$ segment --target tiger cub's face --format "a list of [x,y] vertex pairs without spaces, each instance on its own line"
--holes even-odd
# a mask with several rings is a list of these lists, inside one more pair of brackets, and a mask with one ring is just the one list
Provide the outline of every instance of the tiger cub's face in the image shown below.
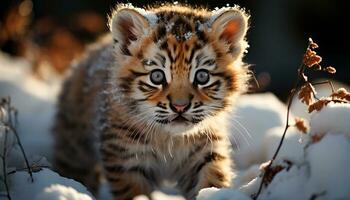
[[116,52],[116,61],[119,67],[112,71],[116,85],[124,96],[123,101],[133,115],[140,123],[144,122],[150,126],[160,127],[172,134],[179,134],[201,125],[203,121],[214,116],[230,107],[236,95],[244,90],[247,77],[247,70],[241,61],[243,53],[247,45],[244,39],[247,28],[247,16],[239,8],[226,8],[215,13],[204,10],[197,10],[187,7],[169,6],[146,11],[133,8],[118,8],[111,18],[111,30],[115,43],[114,48]]

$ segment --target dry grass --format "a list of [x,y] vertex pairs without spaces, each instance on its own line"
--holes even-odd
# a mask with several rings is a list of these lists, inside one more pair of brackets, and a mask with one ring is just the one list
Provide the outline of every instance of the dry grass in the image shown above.
[[11,196],[10,196],[8,183],[7,176],[8,175],[7,168],[7,157],[10,151],[11,150],[7,148],[12,146],[9,143],[9,138],[14,137],[17,145],[19,146],[26,164],[26,167],[29,174],[32,182],[35,180],[33,180],[32,171],[30,167],[29,168],[29,163],[21,142],[16,129],[17,123],[17,109],[11,105],[11,99],[8,97],[0,99],[0,135],[2,135],[4,139],[3,138],[2,151],[2,155],[1,153],[0,158],[2,161],[2,170],[1,174],[0,179],[3,183],[5,187],[5,192],[4,196],[11,200]]

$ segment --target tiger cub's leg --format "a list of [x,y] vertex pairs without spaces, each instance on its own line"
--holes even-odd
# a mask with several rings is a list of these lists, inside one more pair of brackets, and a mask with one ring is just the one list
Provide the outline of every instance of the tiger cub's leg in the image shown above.
[[91,120],[94,113],[92,110],[95,96],[94,91],[88,92],[84,92],[86,78],[87,71],[85,66],[80,66],[74,70],[76,70],[72,77],[65,82],[58,103],[58,113],[57,111],[53,131],[55,146],[53,167],[63,176],[75,179],[85,185],[92,193],[96,194],[98,191],[100,177],[101,165],[98,158],[97,138],[93,133],[93,124]]
[[228,149],[225,142],[221,143],[220,141],[215,141],[213,145],[219,147],[211,149],[210,145],[205,149],[198,153],[192,161],[193,162],[186,173],[182,178],[184,180],[180,180],[181,185],[179,185],[185,195],[186,199],[195,199],[199,191],[204,188],[211,187],[223,188],[230,187],[233,173],[232,172],[232,163]]
[[120,200],[130,200],[139,195],[145,195],[149,197],[152,191],[152,187],[151,185],[146,178],[138,172],[118,172],[113,170],[109,170],[107,168],[105,172],[108,182],[109,182],[110,190],[115,199]]
[[71,121],[71,119],[67,119],[66,116],[59,114],[55,128],[55,147],[53,167],[60,175],[74,179],[82,183],[94,194],[97,194],[100,182],[101,165],[98,161],[98,157],[96,148],[94,146],[95,143],[82,124],[77,122]]
[[[139,139],[137,142],[123,134],[118,135],[114,133],[103,133],[101,137],[101,145],[100,149],[104,170],[104,174],[109,183],[111,192],[116,199],[121,200],[133,199],[135,196],[142,195],[150,196],[151,193],[156,182],[156,177],[154,172],[147,164],[155,162],[152,152],[143,149],[143,145],[148,145],[144,143],[143,139]],[[113,131],[113,128],[108,129]]]

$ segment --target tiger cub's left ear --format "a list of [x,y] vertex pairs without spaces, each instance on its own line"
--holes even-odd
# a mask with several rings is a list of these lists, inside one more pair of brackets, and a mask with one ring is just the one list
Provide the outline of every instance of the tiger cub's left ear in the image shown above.
[[128,47],[132,41],[134,41],[146,34],[146,31],[149,26],[148,20],[140,13],[136,9],[128,8],[120,8],[112,14],[112,16],[110,19],[110,26],[112,34],[114,39],[118,44],[121,49],[124,53],[128,54]]
[[247,46],[247,44],[244,39],[248,28],[248,22],[249,16],[243,11],[237,8],[232,8],[222,12],[219,16],[215,18],[212,24],[212,30],[215,35],[219,40],[224,42],[228,45],[229,49],[228,50],[234,57],[240,54],[244,51]]

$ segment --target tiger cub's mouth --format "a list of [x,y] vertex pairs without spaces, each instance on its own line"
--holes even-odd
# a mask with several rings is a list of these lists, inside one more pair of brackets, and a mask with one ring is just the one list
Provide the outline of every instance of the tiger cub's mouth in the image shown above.
[[191,121],[187,119],[180,114],[172,120],[171,121],[171,122],[176,123],[187,123]]

